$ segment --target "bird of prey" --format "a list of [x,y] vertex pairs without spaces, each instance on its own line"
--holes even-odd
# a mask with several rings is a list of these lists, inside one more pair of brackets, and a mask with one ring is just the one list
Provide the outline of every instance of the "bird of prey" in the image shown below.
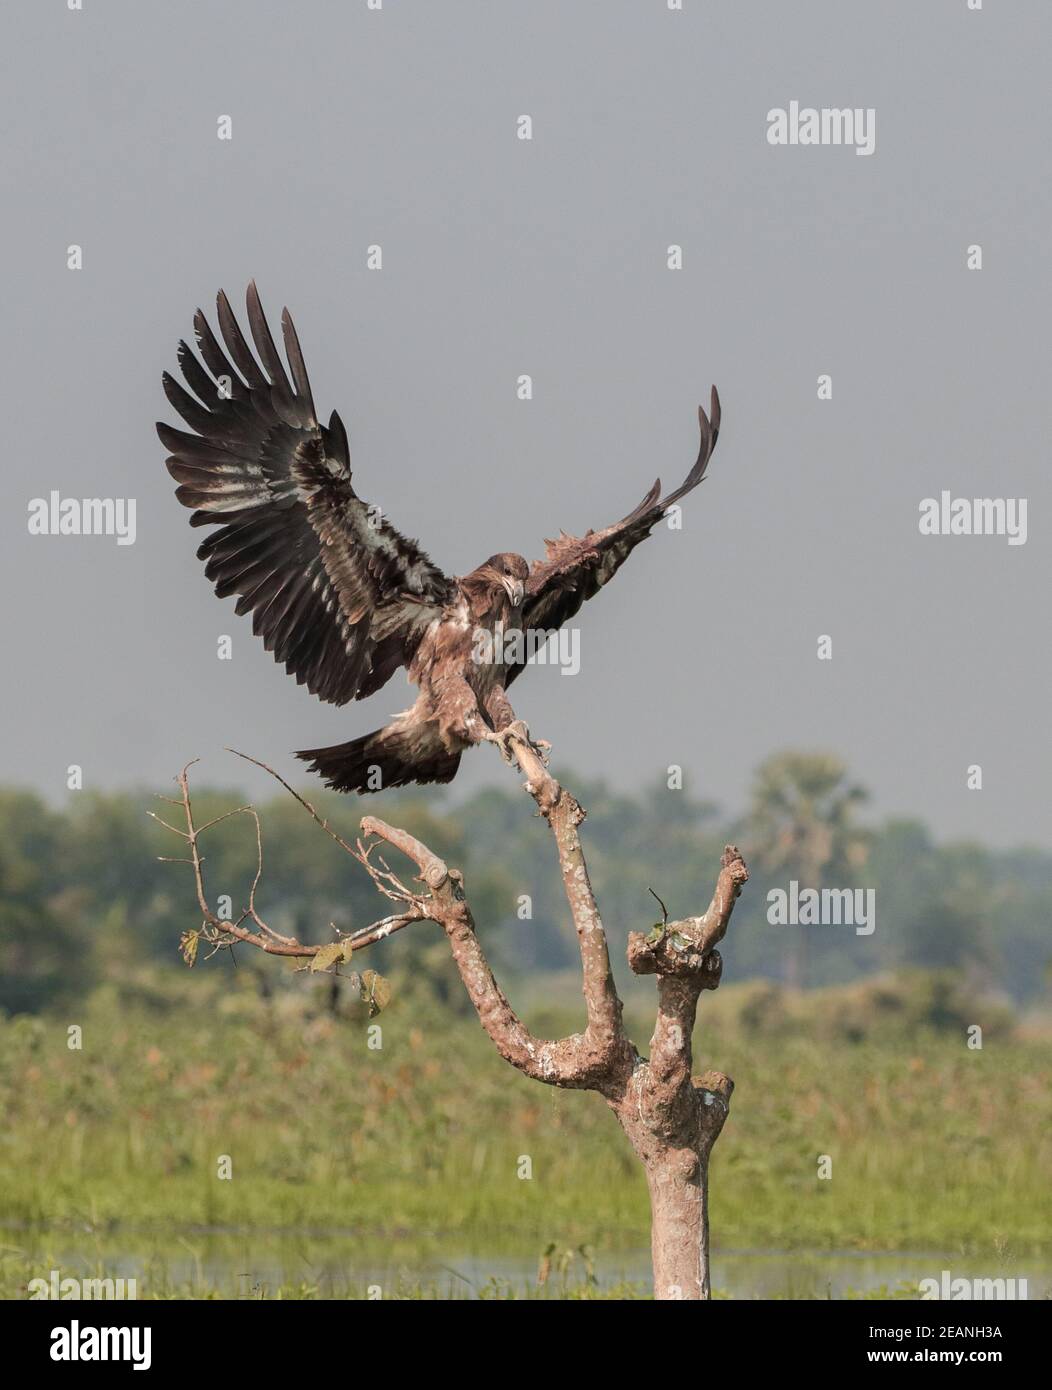
[[[166,372],[162,381],[168,400],[193,432],[157,425],[179,501],[193,510],[191,526],[216,526],[197,551],[218,596],[238,595],[236,613],[253,613],[253,630],[288,672],[322,700],[338,705],[372,695],[402,666],[419,692],[414,703],[384,728],[342,744],[297,753],[337,791],[360,793],[412,783],[446,783],[454,777],[465,749],[486,739],[507,750],[510,736],[529,737],[506,695],[526,660],[478,660],[477,633],[557,631],[604,585],[674,503],[701,482],[716,443],[720,418],[719,398],[713,386],[709,416],[699,407],[701,442],[697,459],[681,486],[662,498],[659,479],[627,517],[601,530],[546,541],[546,556],[530,565],[518,554],[496,552],[463,578],[448,576],[353,489],[347,433],[335,410],[326,425],[318,420],[296,330],[286,309],[281,320],[287,367],[279,355],[253,282],[246,295],[254,356],[222,291],[216,301],[222,346],[199,309],[194,320],[199,357],[182,341],[177,355],[189,392]],[[503,657],[510,647],[497,642],[491,650]]]

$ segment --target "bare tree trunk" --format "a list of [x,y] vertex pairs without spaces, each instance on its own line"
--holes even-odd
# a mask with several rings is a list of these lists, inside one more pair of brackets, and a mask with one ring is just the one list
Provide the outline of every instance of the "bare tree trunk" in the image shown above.
[[403,832],[367,816],[361,829],[402,849],[413,859],[432,892],[427,913],[444,925],[460,973],[483,1026],[503,1057],[529,1076],[556,1086],[600,1091],[616,1115],[645,1170],[651,1198],[654,1295],[659,1300],[698,1300],[710,1297],[707,1200],[709,1154],[727,1116],[733,1081],[716,1071],[692,1078],[692,1035],[700,993],[718,987],[723,963],[715,945],[724,936],[735,901],[749,873],[736,847],[725,848],[713,900],[704,916],[671,922],[647,934],[630,934],[627,959],[633,972],[658,977],[658,1011],[648,1059],[642,1058],[624,1031],[621,1004],[611,972],[606,940],[576,830],[585,814],[575,799],[554,781],[534,744],[516,740],[511,747],[531,793],[552,831],[580,948],[587,1019],[585,1032],[555,1042],[534,1038],[515,1014],[493,976],[476,935],[461,876]]
[[710,1153],[727,1117],[734,1082],[715,1071],[692,1077],[692,1035],[700,992],[718,987],[722,966],[719,954],[710,948],[713,938],[722,934],[747,871],[735,848],[726,848],[713,904],[703,918],[667,925],[660,941],[634,933],[629,940],[629,962],[636,973],[655,973],[658,977],[658,1012],[649,1061],[641,1064],[633,1083],[614,1109],[645,1169],[650,1194],[655,1299],[663,1300],[706,1299],[710,1293],[708,1224],[708,1167]]
[[[723,1097],[706,1089],[704,1082],[695,1077],[690,1084],[693,1095],[688,1104],[704,1107],[716,1106],[711,1127],[706,1116],[696,1115],[685,1134],[657,1128],[642,1105],[634,1109],[631,1095],[616,1109],[619,1120],[643,1166],[649,1189],[651,1212],[651,1243],[655,1299],[662,1300],[692,1300],[709,1298],[708,1164],[711,1147],[727,1113]],[[731,1087],[729,1079],[720,1077],[727,1095]]]
[[649,1165],[646,1170],[650,1194],[652,1223],[651,1242],[655,1299],[675,1300],[694,1297],[708,1298],[710,1293],[707,1218],[707,1171],[694,1171],[690,1177],[684,1173],[702,1168],[696,1156],[685,1149],[678,1154],[674,1151]]

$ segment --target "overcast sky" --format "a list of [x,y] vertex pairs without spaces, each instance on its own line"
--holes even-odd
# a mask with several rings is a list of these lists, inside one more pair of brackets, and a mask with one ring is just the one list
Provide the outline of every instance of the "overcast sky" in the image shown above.
[[[656,476],[677,484],[696,453],[695,405],[718,383],[725,426],[706,484],[686,500],[682,532],[659,530],[581,616],[581,673],[533,669],[513,687],[518,712],[555,747],[556,762],[630,786],[681,764],[692,792],[739,808],[757,762],[782,746],[833,749],[873,792],[876,812],[921,815],[939,833],[999,843],[1048,841],[1049,588],[1047,67],[1052,9],[1041,0],[968,10],[966,0],[758,3],[646,0],[402,0],[325,2],[85,0],[83,11],[26,1],[4,9],[3,399],[4,778],[64,799],[67,765],[82,764],[87,786],[161,785],[191,755],[206,757],[201,780],[246,781],[219,750],[232,742],[303,778],[288,750],[343,740],[377,727],[412,698],[401,677],[362,706],[333,710],[296,686],[204,579],[186,513],[176,502],[153,421],[173,418],[159,384],[195,311],[225,286],[239,310],[252,275],[272,316],[293,311],[320,411],[338,407],[349,428],[356,488],[455,574],[502,548],[539,556],[544,535],[605,525],[627,512]],[[54,489],[63,497],[135,497],[137,539],[29,535],[27,504]],[[875,151],[769,144],[767,111],[801,105],[875,110]],[[919,502],[941,495],[1028,499],[1028,538],[920,535]],[[461,785],[512,778],[489,747],[465,758]],[[233,635],[233,661],[217,660],[218,635]],[[983,791],[966,790],[968,765],[982,765]],[[966,269],[967,247],[982,245],[983,270]],[[383,246],[383,270],[366,269],[369,245]],[[521,373],[533,378],[533,400],[516,399]],[[683,269],[666,268],[669,245],[683,247]],[[71,244],[83,247],[83,269],[66,268]],[[817,659],[819,636],[832,637],[833,660]],[[817,399],[821,373],[832,376],[832,400]],[[516,138],[521,115],[532,117],[533,140]],[[232,117],[232,140],[216,138],[221,115]]]

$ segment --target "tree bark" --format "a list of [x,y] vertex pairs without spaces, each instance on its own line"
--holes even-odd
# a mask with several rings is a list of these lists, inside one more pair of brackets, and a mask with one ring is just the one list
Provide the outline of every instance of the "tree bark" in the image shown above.
[[[660,1102],[634,1104],[631,1093],[614,1110],[646,1172],[651,1207],[651,1245],[655,1299],[676,1301],[706,1299],[710,1296],[708,1201],[708,1171],[711,1148],[726,1118],[733,1082],[715,1072],[689,1080],[687,1088],[677,1097],[674,1109],[681,1111],[678,1124]],[[646,1095],[646,1079],[636,1089]]]
[[652,1233],[651,1244],[655,1300],[707,1299],[710,1295],[708,1255],[707,1172],[688,1149],[669,1153],[646,1169],[651,1203]]

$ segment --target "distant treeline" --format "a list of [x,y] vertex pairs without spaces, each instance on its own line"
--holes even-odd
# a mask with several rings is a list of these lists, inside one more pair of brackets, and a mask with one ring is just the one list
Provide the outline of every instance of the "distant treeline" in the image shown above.
[[[1034,1002],[1047,987],[1052,913],[1052,854],[1033,849],[994,852],[974,843],[936,844],[922,822],[901,819],[870,827],[854,818],[863,793],[847,784],[843,767],[827,755],[782,754],[758,769],[753,810],[737,822],[663,783],[630,796],[565,776],[589,811],[582,835],[616,963],[623,962],[626,934],[661,919],[651,888],[675,919],[706,908],[724,843],[740,844],[753,871],[723,949],[727,979],[762,977],[816,987],[909,967],[952,968],[1021,1002]],[[158,861],[184,853],[179,841],[146,817],[150,809],[179,824],[180,809],[155,800],[150,792],[73,793],[65,810],[54,810],[33,792],[0,790],[0,1010],[30,1013],[80,997],[117,966],[161,962],[185,971],[177,950],[180,933],[199,924],[189,866]],[[407,792],[376,796],[366,809],[409,829],[463,871],[480,933],[495,964],[512,977],[571,969],[577,954],[548,837],[522,794],[510,789],[481,791],[465,801]],[[290,796],[281,793],[258,805],[266,852],[257,903],[271,925],[308,941],[332,940],[331,922],[343,929],[365,925],[388,911],[360,866],[320,830]],[[768,893],[795,879],[805,886],[875,890],[875,931],[861,936],[850,924],[777,926],[768,921]],[[209,897],[228,896],[235,915],[245,900],[257,864],[254,824],[244,814],[222,821],[203,837]],[[436,930],[424,923],[370,951],[370,965],[382,970],[403,964],[412,950],[430,970]],[[366,803],[310,790],[315,804],[352,841]],[[201,789],[193,799],[198,825],[242,803],[235,792]]]

